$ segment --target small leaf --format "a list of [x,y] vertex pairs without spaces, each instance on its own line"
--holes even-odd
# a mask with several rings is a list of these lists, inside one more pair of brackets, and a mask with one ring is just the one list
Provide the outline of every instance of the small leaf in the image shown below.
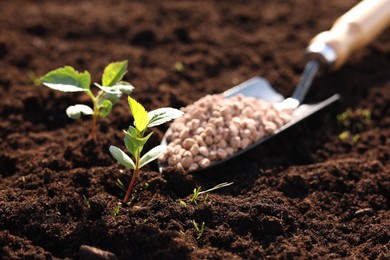
[[53,89],[58,90],[65,92],[71,92],[88,91],[90,88],[91,77],[88,71],[81,73],[77,71],[71,66],[66,66],[49,72],[41,78],[42,84],[48,87]]
[[126,148],[128,148],[129,152],[135,156],[137,152],[137,151],[141,152],[144,145],[148,140],[153,133],[151,133],[145,137],[139,138],[136,133],[137,130],[133,131],[131,126],[127,132],[125,132],[125,142]]
[[108,87],[97,84],[99,83],[94,83],[95,86],[102,90],[105,94],[109,94],[120,95],[123,93],[117,89],[113,87]]
[[134,156],[136,156],[137,152],[137,148],[135,144],[132,142],[131,138],[127,135],[125,135],[124,142],[127,150]]
[[93,114],[93,110],[89,106],[81,104],[75,104],[77,105],[70,106],[66,109],[66,113],[68,116],[69,117],[73,119],[77,119],[81,117],[82,114],[87,115],[91,115]]
[[140,132],[144,131],[147,126],[149,123],[149,118],[148,114],[143,106],[134,99],[130,97],[128,97],[128,99],[129,105],[133,115],[135,123],[134,123],[137,130]]
[[162,155],[166,150],[166,147],[162,145],[160,145],[155,147],[142,156],[139,163],[139,168],[141,168],[150,162],[156,159]]
[[111,112],[112,108],[113,105],[112,105],[111,101],[107,100],[104,100],[100,102],[98,106],[99,111],[98,116],[101,117],[107,117],[110,112]]
[[105,67],[102,78],[102,85],[107,87],[115,85],[115,84],[121,80],[126,73],[128,62],[126,61],[123,61],[119,62],[114,62]]
[[117,147],[111,145],[109,148],[109,150],[112,155],[118,162],[124,166],[129,169],[134,169],[135,167],[135,165],[132,159],[120,149]]
[[126,94],[130,94],[134,89],[134,87],[129,83],[124,81],[120,81],[115,85],[111,87],[114,88],[120,91],[121,93]]
[[126,131],[124,130],[125,135],[124,142],[127,149],[132,155],[136,156],[139,147],[137,147],[135,142],[133,142],[132,137],[135,138],[139,137],[138,136],[138,132],[135,127],[129,126],[128,130]]
[[152,127],[157,126],[177,118],[182,116],[184,114],[183,112],[179,110],[174,108],[167,107],[165,108],[160,108],[149,112],[148,114],[149,118],[149,122],[148,127]]
[[105,87],[95,83],[96,86],[104,92],[102,96],[101,95],[101,99],[106,100],[110,100],[113,105],[118,103],[119,102],[122,95],[123,94],[130,94],[134,88],[133,86],[126,82],[118,82],[118,85],[115,85],[111,87]]

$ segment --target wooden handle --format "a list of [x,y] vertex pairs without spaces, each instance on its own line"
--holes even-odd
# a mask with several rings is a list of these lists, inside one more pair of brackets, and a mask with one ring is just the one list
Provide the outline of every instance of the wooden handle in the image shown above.
[[384,30],[390,25],[390,0],[364,0],[338,19],[330,30],[321,33],[314,38],[310,43],[309,47],[312,45],[318,46],[322,44],[330,47],[335,53],[335,60],[329,65],[331,70],[336,70],[342,66],[352,52],[366,45],[372,41]]

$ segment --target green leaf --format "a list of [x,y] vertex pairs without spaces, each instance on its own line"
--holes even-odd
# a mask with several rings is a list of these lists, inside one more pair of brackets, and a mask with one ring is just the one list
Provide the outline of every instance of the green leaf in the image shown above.
[[141,168],[150,162],[156,159],[162,155],[166,150],[166,146],[160,145],[155,147],[142,156],[139,163],[139,168]]
[[49,72],[41,78],[42,84],[48,87],[53,89],[58,90],[65,92],[73,92],[88,91],[90,88],[91,77],[88,71],[81,73],[77,71],[71,66],[66,66]]
[[119,102],[122,95],[123,94],[130,94],[134,88],[133,86],[126,82],[118,82],[118,84],[111,87],[105,87],[95,83],[95,87],[96,86],[104,92],[102,96],[101,95],[101,99],[106,100],[110,100],[113,105],[118,103]]
[[134,169],[135,167],[135,165],[132,159],[120,149],[117,147],[111,145],[109,148],[109,150],[112,155],[118,162],[124,166],[129,169]]
[[124,81],[120,81],[115,85],[111,87],[114,88],[120,91],[121,93],[126,94],[130,94],[134,89],[134,87],[129,83]]
[[138,150],[140,152],[145,144],[153,133],[151,133],[145,137],[140,138],[140,137],[137,136],[137,131],[135,128],[131,127],[130,127],[128,131],[125,131],[125,138],[124,140],[126,147],[129,151],[129,152],[135,156],[136,156]]
[[128,97],[128,102],[134,118],[134,122],[136,129],[140,132],[144,131],[148,125],[149,123],[149,118],[148,114],[143,106],[134,99],[130,97]]
[[127,150],[134,156],[136,156],[137,152],[137,148],[135,144],[132,141],[130,137],[127,136],[129,135],[125,135],[124,142]]
[[149,122],[148,127],[152,127],[157,126],[177,118],[182,116],[184,114],[183,112],[179,110],[174,108],[167,107],[165,108],[160,108],[149,112],[148,114],[149,118]]
[[81,117],[82,114],[87,115],[91,115],[93,114],[93,110],[89,106],[81,104],[75,104],[77,105],[70,106],[66,109],[66,113],[68,116],[69,117],[73,119],[77,119]]
[[112,108],[113,105],[111,101],[107,100],[103,100],[99,102],[98,109],[99,109],[98,116],[101,117],[107,117],[110,112],[111,112]]
[[107,87],[115,85],[115,84],[121,80],[126,73],[127,69],[128,62],[126,61],[122,61],[120,62],[114,62],[105,67],[102,78],[102,85]]
[[110,94],[130,94],[134,88],[130,83],[122,81],[121,81],[116,84],[117,85],[109,86],[110,87],[99,85],[98,83],[94,83],[95,87],[96,86],[104,92]]

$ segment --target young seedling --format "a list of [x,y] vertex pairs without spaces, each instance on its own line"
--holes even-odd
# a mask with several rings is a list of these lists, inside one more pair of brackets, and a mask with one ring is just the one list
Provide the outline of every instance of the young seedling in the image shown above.
[[127,190],[125,186],[121,180],[119,179],[117,179],[117,184],[116,182],[117,187],[119,187],[122,191],[126,192]]
[[118,203],[114,209],[113,214],[114,217],[117,217],[119,215],[121,206],[122,206],[122,203]]
[[149,163],[162,155],[165,151],[165,146],[160,145],[153,148],[142,156],[141,153],[145,144],[153,133],[153,132],[146,135],[146,129],[157,126],[167,122],[183,115],[183,112],[177,109],[167,107],[165,108],[161,108],[148,112],[145,109],[142,105],[132,98],[128,96],[128,100],[131,111],[134,118],[134,126],[130,126],[126,132],[124,129],[125,136],[124,141],[127,151],[133,156],[134,161],[124,152],[116,146],[110,146],[109,150],[112,155],[117,161],[128,169],[133,170],[133,174],[124,199],[123,202],[126,203],[132,190],[135,181],[140,169]]
[[203,233],[205,229],[205,222],[202,222],[200,229],[199,226],[195,221],[195,220],[192,221],[195,231],[196,231],[198,235],[196,239],[200,239],[203,234]]
[[73,119],[77,119],[81,117],[81,115],[92,115],[92,121],[90,137],[96,140],[96,122],[98,117],[106,117],[111,112],[112,106],[118,103],[123,93],[124,94],[130,94],[134,88],[128,82],[122,81],[123,78],[126,73],[128,62],[126,61],[121,61],[119,62],[114,62],[105,67],[102,77],[101,85],[96,83],[93,84],[100,89],[95,96],[90,88],[91,82],[91,77],[89,71],[80,72],[76,71],[72,66],[67,66],[50,71],[47,74],[40,78],[40,82],[44,85],[52,89],[67,92],[85,92],[91,99],[93,104],[92,108],[83,104],[78,104],[71,106],[66,109],[66,114]]
[[[219,184],[210,189],[203,191],[201,191],[201,186],[197,187],[199,188],[194,188],[193,192],[193,196],[192,196],[190,201],[188,202],[192,205],[197,206],[199,205],[198,200],[200,195],[205,194],[206,194],[206,196],[204,200],[205,202],[208,198],[208,193],[215,190],[232,185],[233,183],[234,182],[228,183],[229,182],[226,182]],[[181,200],[180,199],[180,204],[183,206],[187,206],[187,203]]]
[[82,195],[84,202],[85,206],[89,209],[91,208],[89,201],[85,195]]
[[368,109],[358,109],[354,110],[348,109],[346,111],[338,115],[337,118],[340,125],[344,128],[343,132],[339,134],[339,139],[344,141],[348,141],[355,145],[359,141],[360,137],[360,133],[367,127],[371,124],[371,111]]

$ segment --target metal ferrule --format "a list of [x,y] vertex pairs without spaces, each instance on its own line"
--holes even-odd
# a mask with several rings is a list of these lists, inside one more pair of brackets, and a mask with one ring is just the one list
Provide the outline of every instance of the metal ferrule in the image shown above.
[[315,41],[309,45],[305,51],[305,59],[307,62],[311,60],[317,60],[320,64],[321,70],[327,71],[331,69],[334,65],[337,59],[337,54],[335,50],[329,45],[323,42],[319,41]]

